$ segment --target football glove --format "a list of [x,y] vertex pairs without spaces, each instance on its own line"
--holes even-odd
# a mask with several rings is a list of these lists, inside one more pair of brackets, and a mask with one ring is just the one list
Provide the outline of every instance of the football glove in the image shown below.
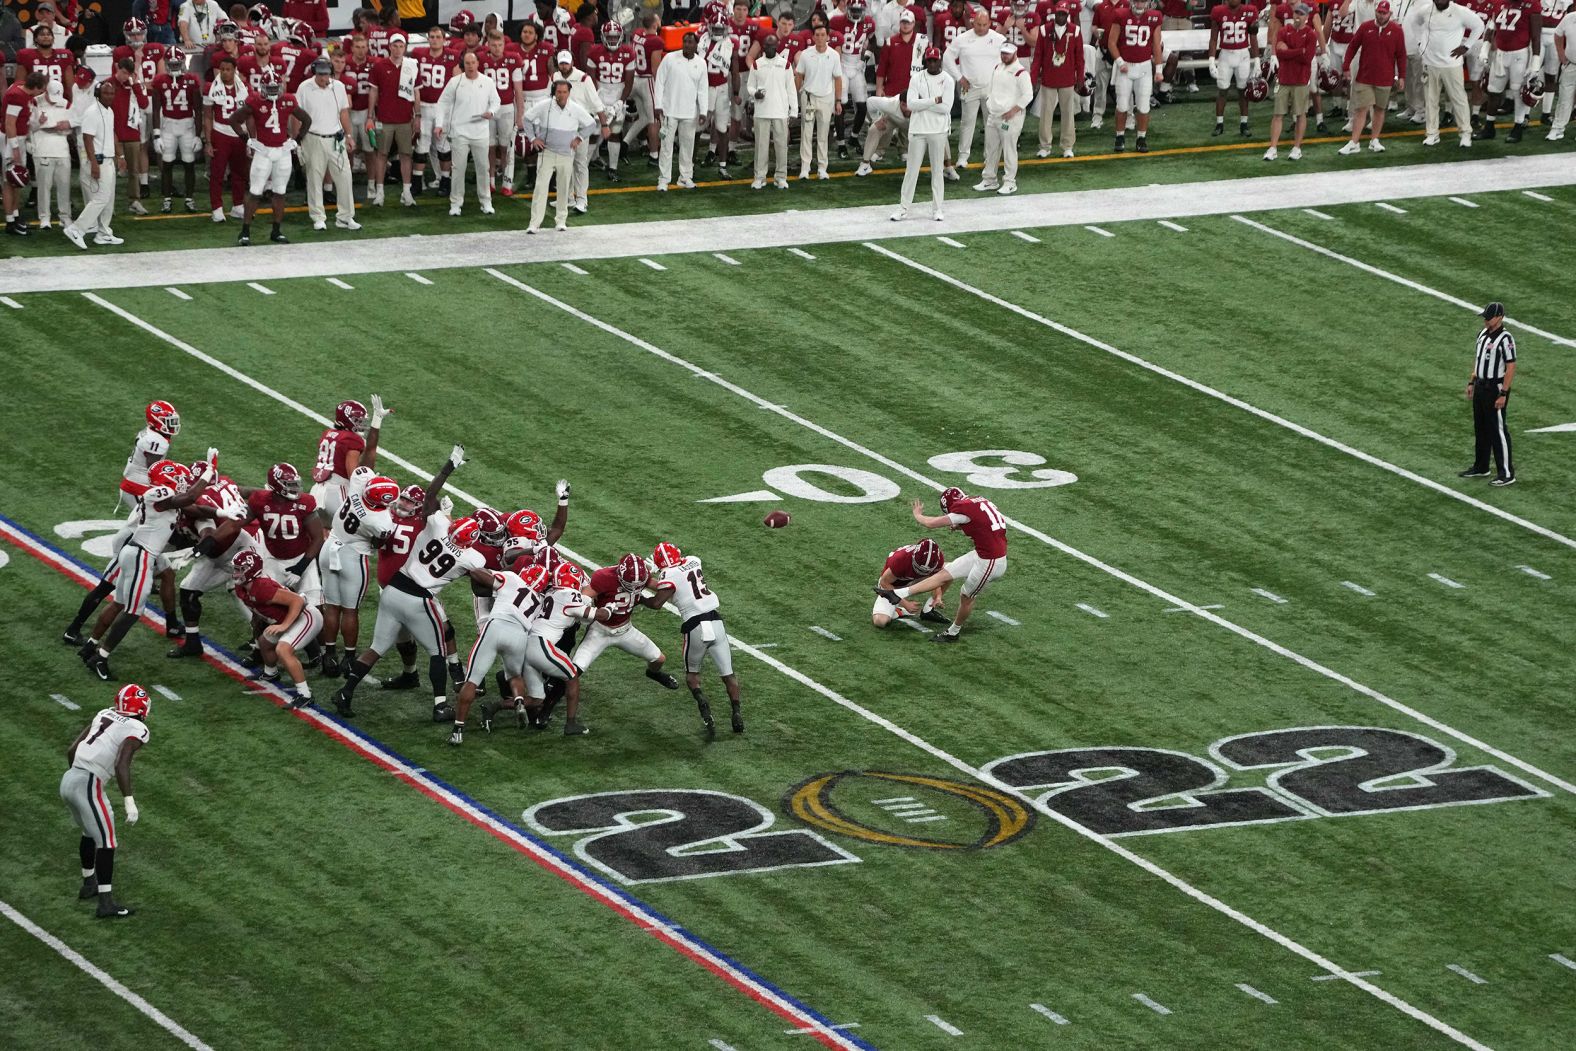
[[137,806],[133,797],[128,795],[123,798],[127,824],[132,825],[136,824],[139,818],[139,811]]
[[384,419],[392,410],[385,408],[380,395],[374,394],[372,397],[372,409],[370,426],[373,430],[379,428]]
[[555,490],[557,499],[560,504],[566,504],[569,500],[571,489],[570,483],[567,480],[561,479],[556,483]]
[[248,517],[248,509],[234,506],[227,506],[216,511],[216,517],[227,520],[238,521]]
[[1211,56],[1208,63],[1208,73],[1211,80],[1218,80],[1218,62],[1216,58]]
[[449,457],[449,461],[453,469],[457,469],[465,463],[465,458],[463,445],[455,444],[452,449]]
[[439,510],[446,516],[452,516],[453,506],[453,500],[446,494],[441,496],[438,505]]

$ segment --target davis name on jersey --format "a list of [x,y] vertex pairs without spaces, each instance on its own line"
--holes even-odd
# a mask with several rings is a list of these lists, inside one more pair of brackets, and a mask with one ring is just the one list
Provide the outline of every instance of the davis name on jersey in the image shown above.
[[435,594],[448,583],[471,570],[485,568],[485,556],[473,549],[461,546],[448,534],[450,522],[445,515],[436,513],[429,517],[425,525],[414,541],[411,554],[405,561],[402,572],[417,586]]

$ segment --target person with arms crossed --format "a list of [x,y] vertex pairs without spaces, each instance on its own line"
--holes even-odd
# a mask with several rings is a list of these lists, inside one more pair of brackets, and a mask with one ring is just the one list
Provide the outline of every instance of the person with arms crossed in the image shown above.
[[73,129],[68,108],[56,88],[51,84],[35,103],[31,149],[37,174],[39,230],[51,229],[51,208],[56,211],[62,229],[72,226],[70,186],[70,136]]
[[536,181],[532,196],[531,217],[526,233],[538,233],[546,212],[550,187],[556,180],[555,228],[560,231],[566,230],[571,198],[575,152],[596,129],[596,117],[570,98],[572,86],[567,80],[554,81],[552,97],[537,103],[525,116],[525,133],[538,150]]
[[1277,62],[1279,85],[1276,91],[1270,129],[1270,144],[1264,155],[1266,161],[1276,160],[1284,122],[1289,114],[1293,122],[1293,144],[1288,157],[1294,161],[1302,158],[1301,145],[1306,129],[1312,71],[1318,44],[1318,32],[1307,22],[1312,7],[1299,1],[1293,9],[1291,23],[1280,27],[1273,46]]
[[940,494],[941,516],[928,516],[923,513],[923,501],[914,501],[912,508],[915,521],[926,528],[949,528],[961,531],[974,543],[974,550],[946,564],[939,570],[910,585],[891,588],[877,585],[875,593],[895,606],[912,596],[938,589],[956,579],[963,579],[962,595],[955,618],[945,631],[933,637],[932,642],[956,643],[964,623],[968,620],[978,596],[993,582],[1003,575],[1007,566],[1006,522],[991,501],[980,497],[969,497],[956,487],[949,487]]
[[134,798],[131,768],[136,752],[150,740],[146,721],[151,711],[151,698],[141,686],[127,683],[117,691],[114,707],[100,710],[66,750],[68,769],[60,780],[59,793],[80,829],[79,852],[81,879],[78,900],[97,900],[96,916],[102,919],[127,918],[136,910],[114,902],[112,880],[117,844],[114,812],[102,785],[113,777],[122,793],[127,825],[136,825],[140,815]]
[[950,114],[955,95],[953,78],[942,72],[942,52],[932,45],[924,51],[924,70],[912,76],[903,100],[904,113],[909,119],[907,164],[898,208],[890,217],[892,221],[903,221],[907,216],[908,208],[913,202],[920,170],[928,156],[931,172],[932,218],[938,222],[944,219],[942,208],[945,190],[944,165],[950,126]]
[[1505,308],[1501,302],[1490,302],[1480,313],[1485,325],[1476,340],[1473,370],[1466,387],[1466,395],[1473,407],[1475,454],[1473,465],[1458,474],[1464,478],[1488,476],[1491,456],[1497,468],[1497,475],[1489,484],[1499,487],[1515,484],[1516,477],[1511,456],[1511,439],[1506,417],[1506,408],[1517,368],[1515,339],[1504,326]]
[[1380,139],[1392,90],[1406,82],[1406,47],[1404,31],[1391,17],[1390,0],[1379,0],[1375,7],[1375,17],[1358,27],[1343,59],[1343,69],[1350,71],[1355,60],[1357,69],[1351,88],[1351,139],[1337,151],[1345,156],[1359,152],[1361,134],[1371,112],[1372,116],[1372,135],[1368,149],[1382,153],[1385,149]]
[[692,32],[686,32],[682,39],[681,51],[677,54],[667,53],[659,64],[653,87],[654,116],[660,130],[657,190],[667,192],[672,175],[674,147],[677,139],[680,188],[694,189],[693,166],[695,139],[698,127],[706,122],[709,102],[705,61],[697,53],[698,36]]

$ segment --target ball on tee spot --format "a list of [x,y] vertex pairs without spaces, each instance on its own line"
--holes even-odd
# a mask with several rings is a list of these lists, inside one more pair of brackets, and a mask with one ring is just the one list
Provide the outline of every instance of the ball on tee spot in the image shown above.
[[763,523],[767,528],[776,529],[785,527],[790,523],[791,517],[786,511],[780,510],[774,510],[763,519]]

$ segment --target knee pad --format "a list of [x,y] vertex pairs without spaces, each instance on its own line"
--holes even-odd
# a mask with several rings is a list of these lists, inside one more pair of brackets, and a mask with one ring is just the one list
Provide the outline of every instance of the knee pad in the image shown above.
[[440,162],[449,160],[452,155],[452,150],[443,150],[441,149],[436,151],[438,157]]
[[181,589],[179,593],[179,604],[183,620],[188,624],[196,624],[200,622],[202,608],[201,593],[194,590]]

